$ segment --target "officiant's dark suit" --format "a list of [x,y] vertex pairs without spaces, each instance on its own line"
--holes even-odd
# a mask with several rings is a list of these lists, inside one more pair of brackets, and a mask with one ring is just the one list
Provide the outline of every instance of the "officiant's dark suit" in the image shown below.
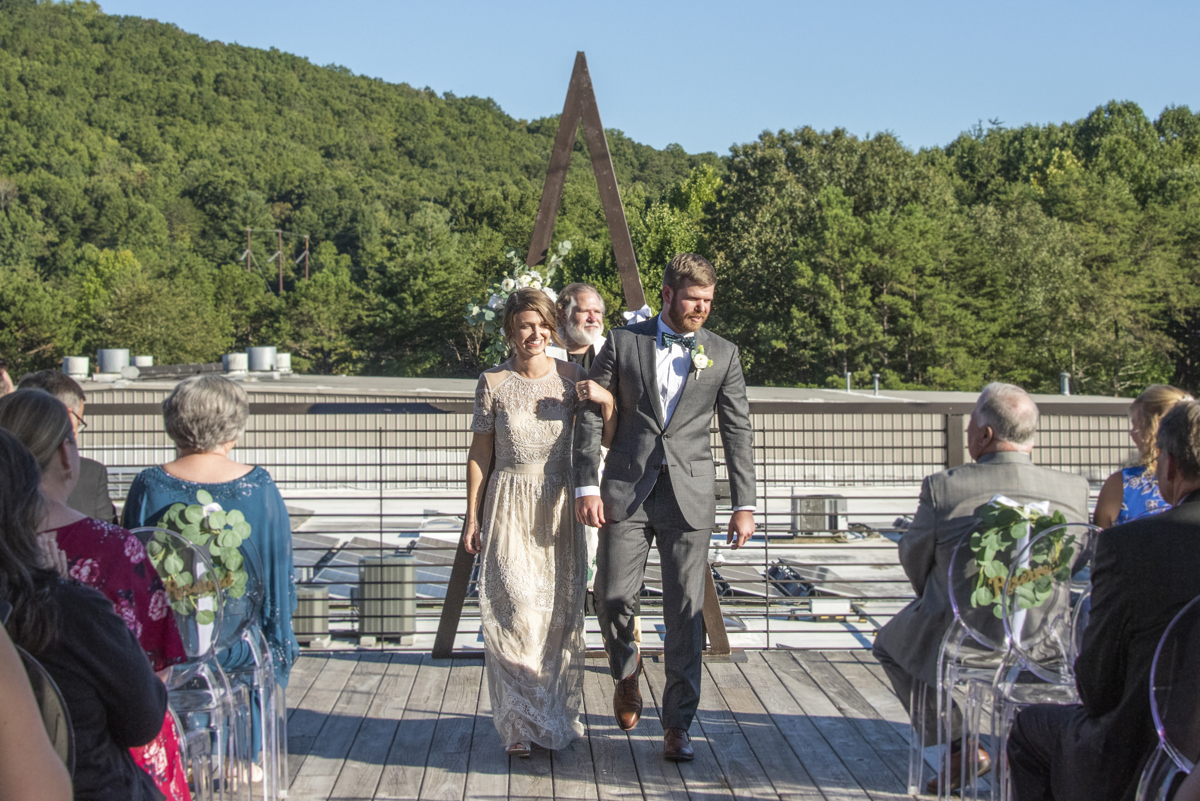
[[[710,424],[715,410],[723,444],[734,510],[752,510],[757,500],[748,401],[737,347],[702,327],[691,335],[693,343],[674,341],[669,328],[657,318],[612,331],[590,370],[590,377],[614,393],[618,424],[599,480],[601,420],[595,408],[577,416],[575,466],[578,493],[598,486],[606,521],[600,532],[595,587],[599,619],[614,679],[635,678],[640,656],[633,638],[634,603],[642,585],[645,563],[653,541],[662,561],[666,681],[662,707],[663,728],[688,730],[698,704],[701,684],[702,616],[705,577],[715,515],[715,468],[710,443]],[[674,394],[660,370],[673,371],[682,388]],[[696,372],[693,362],[698,346],[711,364]],[[669,730],[666,757],[673,757]]]
[[[1008,746],[1015,801],[1114,801],[1134,798],[1143,759],[1154,749],[1157,741],[1149,702],[1149,673],[1158,642],[1174,615],[1200,592],[1200,489],[1191,489],[1178,498],[1170,497],[1169,481],[1159,480],[1163,498],[1178,505],[1170,510],[1105,530],[1099,537],[1091,573],[1092,587],[1090,617],[1075,666],[1076,682],[1082,704],[1065,706],[1033,706],[1019,712]],[[1181,403],[1162,419],[1158,443],[1162,463],[1164,450],[1178,448],[1164,440],[1174,417],[1192,411],[1191,431],[1180,438],[1185,441],[1200,436],[1200,403]],[[1192,453],[1191,488],[1200,485],[1200,453]]]

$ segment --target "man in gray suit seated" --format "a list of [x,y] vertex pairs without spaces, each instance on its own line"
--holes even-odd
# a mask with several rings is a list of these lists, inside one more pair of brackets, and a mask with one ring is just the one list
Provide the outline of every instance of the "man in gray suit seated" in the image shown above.
[[[898,544],[901,563],[918,597],[879,631],[873,650],[905,707],[909,708],[914,683],[926,683],[925,742],[938,742],[936,697],[937,669],[940,644],[954,617],[950,601],[949,564],[956,544],[978,524],[973,511],[999,494],[1022,504],[1050,501],[1051,512],[1061,510],[1070,524],[1088,522],[1088,482],[1082,477],[1034,465],[1031,458],[1039,417],[1037,406],[1024,390],[1011,384],[993,383],[984,388],[971,415],[967,429],[967,447],[973,462],[925,478],[921,491],[917,513]],[[952,752],[961,748],[961,716],[957,708],[952,710]],[[987,753],[976,744],[981,774],[991,769]],[[943,777],[955,788],[959,782],[958,771],[961,760],[954,759],[951,777]],[[937,792],[936,777],[926,789]]]
[[[116,512],[108,491],[108,473],[105,466],[92,459],[80,457],[80,477],[68,500],[68,506],[90,517],[107,522],[116,522]],[[41,389],[55,396],[67,407],[76,441],[87,425],[83,417],[86,395],[76,381],[61,372],[52,369],[23,375],[17,389]]]

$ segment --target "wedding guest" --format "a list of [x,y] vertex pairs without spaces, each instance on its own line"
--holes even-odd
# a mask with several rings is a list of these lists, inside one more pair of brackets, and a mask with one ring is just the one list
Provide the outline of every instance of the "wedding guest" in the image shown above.
[[1098,497],[1094,515],[1094,523],[1101,528],[1107,528],[1160,512],[1170,507],[1162,500],[1155,476],[1157,455],[1156,438],[1159,423],[1163,415],[1179,402],[1192,399],[1190,395],[1175,387],[1164,385],[1151,385],[1134,401],[1129,410],[1130,436],[1138,450],[1138,463],[1114,473],[1106,480]]
[[[4,709],[0,717],[0,798],[33,801],[72,801],[71,781],[64,763],[58,756],[46,733],[38,706],[21,660],[5,628],[0,624],[0,708]],[[0,602],[0,620],[12,611],[6,602]]]
[[588,370],[606,340],[603,334],[605,304],[596,287],[585,283],[572,283],[562,289],[557,298],[557,334],[564,347],[547,346],[546,353],[552,357],[573,362]]
[[[919,682],[926,684],[925,735],[927,744],[939,741],[936,686],[939,646],[954,617],[950,599],[949,566],[956,545],[976,527],[975,509],[1001,494],[1021,504],[1049,501],[1052,511],[1062,511],[1070,524],[1087,520],[1088,484],[1084,478],[1032,464],[1039,414],[1036,404],[1022,388],[1010,384],[992,383],[982,389],[966,430],[968,451],[974,463],[952,468],[924,479],[916,515],[899,542],[899,558],[917,597],[879,631],[873,651],[906,709],[910,707],[913,689]],[[934,777],[925,790],[936,794],[939,780],[957,789],[962,759],[953,759],[951,776]],[[961,715],[956,705],[952,712],[951,752],[957,753],[962,749]],[[973,743],[981,775],[991,769],[990,755],[977,743]]]
[[[136,637],[154,670],[161,674],[187,659],[162,582],[139,540],[124,529],[109,522],[88,518],[66,503],[78,475],[79,457],[68,407],[41,389],[21,389],[0,399],[0,426],[18,438],[37,461],[41,476],[42,514],[38,522],[39,535],[52,537],[66,560],[66,575],[101,592]],[[150,744],[133,748],[134,761],[149,773],[165,795],[173,801],[187,801],[190,797],[179,749],[179,739],[171,715],[163,716],[160,735]]]
[[[89,517],[108,522],[116,522],[116,511],[108,490],[108,472],[104,465],[94,460],[81,456],[78,480],[67,502],[69,506]],[[22,376],[18,388],[23,389],[35,388],[44,390],[59,399],[67,408],[70,414],[72,428],[77,444],[87,426],[83,416],[86,399],[85,393],[77,382],[60,371],[44,370]]]
[[45,667],[64,698],[75,738],[74,794],[75,801],[153,801],[162,797],[150,776],[136,765],[128,749],[151,742],[160,731],[167,708],[167,692],[126,623],[114,613],[112,603],[94,589],[63,578],[43,565],[37,539],[37,522],[43,513],[37,461],[15,436],[0,429],[0,547],[0,595],[14,607],[5,627],[13,642],[26,650]]
[[[258,626],[270,647],[277,685],[284,687],[300,650],[291,625],[297,604],[290,522],[286,506],[269,473],[263,467],[244,465],[229,457],[245,430],[249,415],[249,399],[244,389],[222,376],[198,375],[181,381],[163,404],[164,429],[176,445],[176,460],[144,470],[133,480],[123,512],[123,522],[127,528],[156,525],[174,503],[195,504],[199,490],[205,490],[224,511],[240,510],[251,527],[250,537],[242,542],[239,549],[252,555],[243,562],[252,580],[259,583],[264,593],[260,617],[249,624]],[[253,653],[241,640],[219,655],[219,663],[228,670],[237,671],[253,667]],[[256,752],[261,741],[261,720],[259,703],[252,704]],[[226,617],[227,629],[239,622]],[[260,568],[263,575],[252,575]]]
[[6,361],[0,359],[0,396],[6,395],[14,390],[14,386],[11,378],[8,372],[8,365]]
[[[579,718],[584,661],[585,542],[573,513],[572,438],[576,415],[585,399],[602,407],[608,439],[615,424],[612,395],[586,379],[587,374],[579,365],[547,357],[546,347],[557,338],[555,305],[541,290],[520,289],[505,304],[502,328],[513,357],[479,376],[468,460],[467,519],[463,534],[465,547],[472,554],[482,553],[479,586],[480,611],[494,723],[510,755],[528,758],[532,744],[560,750],[583,733]],[[479,516],[482,485],[494,451],[495,461]]]
[[1169,622],[1197,593],[1196,575],[1200,572],[1200,403],[1191,400],[1178,403],[1161,418],[1155,442],[1157,448],[1156,477],[1162,499],[1173,508],[1105,530],[1098,536],[1091,574],[1091,612],[1074,669],[1081,704],[1028,706],[1018,713],[1007,746],[1015,801],[1115,801],[1134,798],[1142,763],[1158,743],[1150,703],[1149,675],[1156,648]]

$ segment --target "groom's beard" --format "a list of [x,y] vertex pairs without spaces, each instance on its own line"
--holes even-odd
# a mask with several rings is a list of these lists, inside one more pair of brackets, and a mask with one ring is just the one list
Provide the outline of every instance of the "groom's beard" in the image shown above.
[[563,329],[559,332],[561,337],[565,340],[569,347],[579,348],[594,345],[603,333],[603,326],[598,326],[591,330],[569,321],[564,324]]
[[[709,312],[695,312],[685,317],[682,305],[673,302],[666,310],[668,321],[673,331],[678,334],[685,334],[694,333],[702,328]],[[699,320],[688,319],[698,316]]]

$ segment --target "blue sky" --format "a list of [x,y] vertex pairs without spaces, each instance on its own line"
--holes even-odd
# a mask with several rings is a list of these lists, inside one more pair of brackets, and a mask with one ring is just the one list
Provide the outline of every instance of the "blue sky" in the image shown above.
[[405,2],[401,0],[344,0],[336,3],[305,0],[99,0],[105,12],[155,18],[210,39],[295,53],[321,65],[338,63],[360,74],[461,95],[489,96],[514,117],[529,119],[560,113],[576,49],[586,51],[604,125],[657,148],[675,142],[687,150],[726,153],[731,145],[751,141],[765,130],[843,127],[860,136],[887,129],[912,148],[945,144],[978,121],[999,120],[1008,126],[1076,120],[1110,99],[1137,101],[1152,120],[1169,103],[1200,110],[1200,49],[1193,40],[1200,23],[1200,4],[1179,2],[874,2],[613,2]]

